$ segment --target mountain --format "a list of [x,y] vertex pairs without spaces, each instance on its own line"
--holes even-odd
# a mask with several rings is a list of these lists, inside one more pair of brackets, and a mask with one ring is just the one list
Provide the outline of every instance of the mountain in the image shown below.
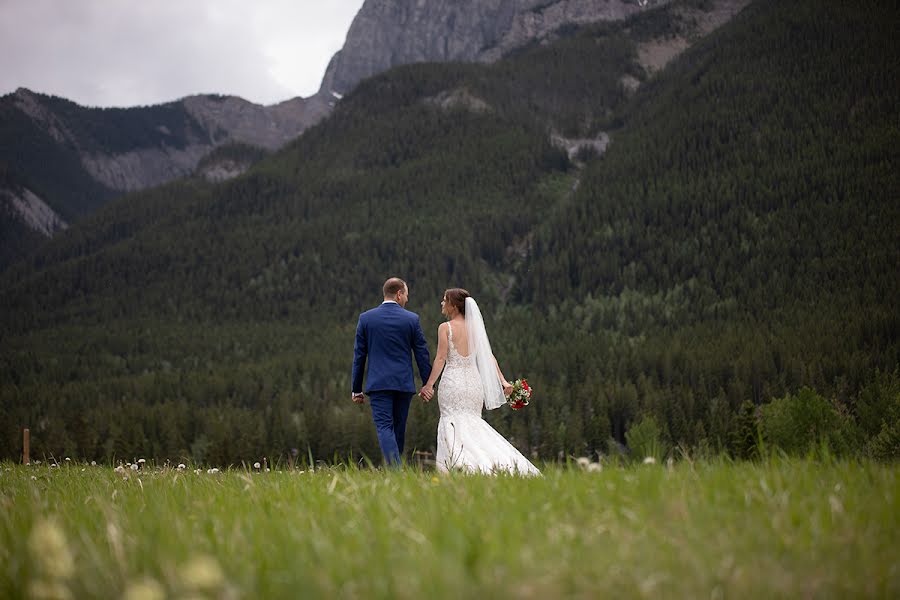
[[[194,96],[163,105],[122,109],[92,109],[22,89],[0,99],[0,233],[0,269],[26,254],[50,236],[124,192],[140,190],[190,174],[211,150],[233,142],[275,150],[329,113],[336,101],[366,78],[396,66],[421,62],[473,61],[493,62],[510,52],[556,39],[564,29],[595,22],[619,21],[667,2],[652,0],[608,0],[602,3],[589,0],[501,0],[454,2],[413,2],[409,0],[367,0],[354,20],[343,47],[330,62],[319,93],[307,99],[297,98],[267,108],[231,96]],[[731,18],[748,0],[720,0],[679,4],[680,20],[693,23],[665,39],[649,41],[640,51],[644,66],[658,68],[696,39]],[[230,161],[215,167],[206,159],[203,175],[218,178],[239,174],[250,163]],[[640,82],[629,75],[623,82],[632,88]]]
[[314,99],[295,99],[271,106],[259,106],[233,96],[194,96],[163,105],[118,109],[86,108],[61,98],[38,94],[22,88],[0,99],[0,226],[5,233],[0,248],[0,267],[23,254],[36,241],[68,226],[70,222],[89,214],[119,194],[148,188],[190,174],[204,157],[223,144],[242,143],[274,151],[326,114],[329,107]]
[[[409,280],[412,304],[433,340],[442,290],[459,284],[473,292],[487,317],[493,348],[508,375],[527,375],[537,394],[525,412],[495,411],[486,418],[523,450],[544,459],[617,451],[652,429],[654,441],[692,453],[723,452],[746,456],[741,440],[755,433],[755,413],[807,400],[819,407],[799,414],[838,420],[846,434],[827,446],[835,453],[878,455],[873,448],[894,448],[900,411],[900,322],[894,300],[900,292],[900,206],[895,202],[900,158],[900,111],[893,97],[900,56],[892,37],[898,9],[892,4],[759,0],[706,37],[691,39],[710,3],[674,2],[620,21],[564,29],[551,41],[526,46],[491,64],[411,64],[365,80],[338,103],[330,116],[237,177],[218,184],[193,177],[119,198],[61,233],[34,255],[0,275],[0,456],[15,456],[21,427],[31,426],[34,451],[101,458],[142,455],[228,464],[259,457],[378,455],[369,415],[346,398],[356,315],[379,300],[380,285],[389,274]],[[435,406],[414,406],[407,439],[414,448],[434,447]],[[813,422],[796,429],[805,435],[821,426]]]
[[424,62],[493,62],[512,50],[544,40],[562,28],[604,21],[621,20],[666,1],[608,0],[604,2],[588,0],[465,0],[454,2],[422,2],[415,0],[367,0],[351,24],[344,46],[330,61],[319,94],[347,94],[362,80],[396,66]]

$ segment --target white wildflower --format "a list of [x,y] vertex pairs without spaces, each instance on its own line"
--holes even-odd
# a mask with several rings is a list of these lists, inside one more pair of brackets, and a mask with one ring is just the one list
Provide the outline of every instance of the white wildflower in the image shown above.
[[139,468],[137,464],[132,464],[131,466],[131,470],[135,471]]
[[201,473],[201,469],[198,468],[194,470],[195,475],[196,474],[200,474]]
[[74,572],[74,562],[68,547],[64,533],[54,520],[40,520],[33,528],[29,537],[28,546],[34,562],[43,573],[54,578],[63,579],[70,577]]
[[270,468],[267,467],[265,470],[265,472],[270,472]]
[[138,463],[142,466],[146,463],[146,459],[142,458],[138,460]]
[[585,457],[579,457],[577,460],[577,464],[582,468],[587,468],[590,463],[591,462],[589,458]]
[[35,599],[48,600],[68,600],[72,598],[72,594],[63,581],[55,581],[35,580],[28,583],[28,597]]
[[32,481],[36,481],[37,479],[37,477],[33,475],[32,474],[31,479]]
[[219,588],[224,582],[224,575],[219,565],[214,558],[205,555],[201,555],[191,559],[180,571],[182,583],[189,589],[197,591],[210,591]]
[[117,473],[121,474],[125,473],[125,468],[121,465],[119,465],[113,470]]
[[215,474],[219,472],[219,469],[214,467],[207,470],[208,475],[209,474]]
[[97,465],[96,461],[92,460],[90,464],[92,465],[90,466],[95,466]]
[[589,472],[601,472],[602,470],[602,465],[598,462],[592,462],[588,465],[587,470]]
[[259,462],[255,462],[253,466],[255,469],[259,470],[261,466]]
[[648,456],[643,459],[643,464],[654,464],[656,463],[656,459],[652,456]]
[[147,577],[139,581],[130,583],[123,596],[123,600],[165,600],[166,596],[166,592],[162,585],[152,578]]
[[68,457],[66,457],[65,460],[66,462],[70,462],[72,460]]
[[184,470],[186,467],[187,466],[183,463],[179,463],[177,467],[178,470]]

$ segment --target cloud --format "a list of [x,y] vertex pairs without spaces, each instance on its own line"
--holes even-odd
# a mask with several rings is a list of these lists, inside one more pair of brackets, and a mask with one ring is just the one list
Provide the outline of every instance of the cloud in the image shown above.
[[91,106],[130,106],[163,102],[198,93],[234,94],[258,103],[269,104],[300,95],[306,97],[316,92],[330,58],[342,45],[351,22],[363,0],[259,0],[251,3],[244,0],[156,0],[149,2],[134,0],[0,0],[0,95],[24,86],[39,92],[55,94]]

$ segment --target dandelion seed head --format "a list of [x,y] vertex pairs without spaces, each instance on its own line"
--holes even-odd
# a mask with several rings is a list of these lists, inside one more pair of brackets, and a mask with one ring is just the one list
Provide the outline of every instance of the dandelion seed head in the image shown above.
[[260,469],[261,466],[259,462],[255,462],[253,466],[254,466],[255,469]]
[[181,570],[181,580],[188,589],[202,591],[215,590],[223,584],[224,580],[224,575],[219,565],[214,558],[206,555],[202,555],[192,558]]
[[45,600],[68,600],[72,598],[72,594],[63,581],[57,581],[35,580],[28,583],[28,592],[30,598]]
[[37,522],[33,528],[29,537],[28,546],[34,561],[43,572],[56,578],[64,579],[70,577],[74,572],[74,562],[68,547],[64,533],[54,520],[44,519]]
[[155,580],[149,577],[138,581],[130,583],[123,596],[123,600],[165,600],[166,596],[166,592],[162,585]]

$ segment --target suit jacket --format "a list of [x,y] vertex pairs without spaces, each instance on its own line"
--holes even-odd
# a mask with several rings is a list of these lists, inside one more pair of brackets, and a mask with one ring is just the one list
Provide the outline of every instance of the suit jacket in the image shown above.
[[369,363],[365,392],[388,390],[415,393],[416,389],[413,373],[411,353],[415,358],[423,383],[429,378],[431,369],[429,353],[418,315],[392,302],[387,302],[378,307],[362,313],[359,318],[356,334],[352,372],[352,393],[362,392],[363,376],[367,359]]

